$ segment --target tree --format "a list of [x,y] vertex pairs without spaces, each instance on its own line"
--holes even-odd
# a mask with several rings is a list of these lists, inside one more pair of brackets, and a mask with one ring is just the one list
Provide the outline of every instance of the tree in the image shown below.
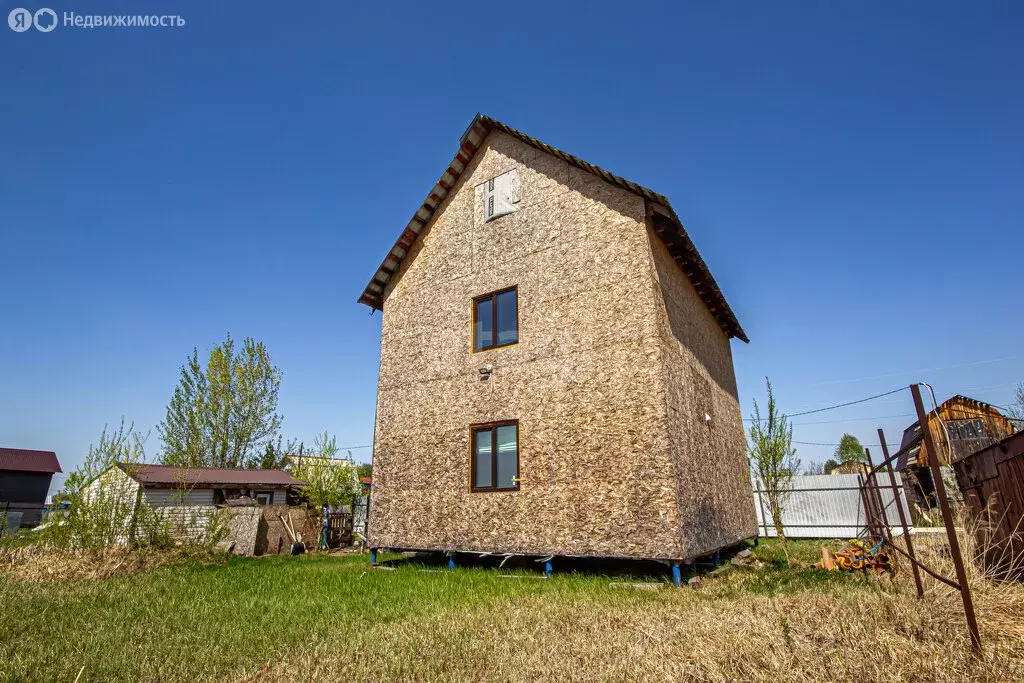
[[161,459],[162,463],[183,466],[234,467],[250,466],[261,461],[267,447],[280,428],[283,419],[276,411],[282,371],[274,365],[263,343],[247,337],[243,342],[241,351],[236,354],[234,341],[228,333],[226,341],[211,350],[205,369],[200,365],[197,348],[181,368],[179,382],[168,406],[165,419],[157,428],[163,445]]
[[1024,382],[1017,384],[1015,395],[1015,402],[1008,411],[1009,417],[1020,420],[1024,420]]
[[300,494],[304,496],[310,504],[317,508],[334,507],[351,504],[359,489],[356,468],[351,458],[345,459],[337,458],[338,448],[336,444],[336,438],[325,433],[316,437],[313,450],[305,452],[292,460],[291,474],[294,478],[307,482],[307,485],[300,488]]
[[856,437],[848,433],[844,433],[834,452],[834,459],[840,464],[852,462],[866,462],[866,455],[863,447]]
[[837,460],[829,458],[824,464],[824,474],[830,474],[841,464]]
[[245,466],[252,469],[284,469],[288,464],[289,456],[296,455],[301,455],[303,448],[301,443],[297,444],[295,440],[291,440],[285,445],[283,441],[283,437],[279,435],[276,444],[272,441],[268,441],[263,452],[248,459]]
[[117,431],[108,431],[109,425],[105,425],[97,444],[90,444],[84,462],[65,479],[61,491],[54,496],[55,502],[64,502],[73,500],[81,493],[82,489],[117,463],[138,464],[144,462],[145,458],[144,444],[149,434],[141,435],[134,430],[134,424],[129,424],[126,430],[123,416]]
[[810,475],[819,475],[826,474],[825,468],[825,464],[819,461],[812,461],[805,467],[805,474]]
[[361,463],[357,465],[357,473],[360,479],[365,478],[372,478],[372,463]]
[[750,433],[749,455],[755,476],[760,480],[771,517],[779,538],[785,541],[782,520],[782,514],[792,490],[793,478],[800,468],[800,462],[792,445],[792,427],[785,415],[779,412],[776,405],[770,380],[766,378],[768,398],[767,417],[762,418],[756,398],[754,402],[754,411]]

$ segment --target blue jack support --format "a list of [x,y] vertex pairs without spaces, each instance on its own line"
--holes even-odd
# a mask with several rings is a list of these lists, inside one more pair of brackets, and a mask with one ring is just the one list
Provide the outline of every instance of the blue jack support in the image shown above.
[[553,573],[552,562],[549,560],[545,562],[545,574],[546,578],[550,579]]
[[375,548],[372,548],[370,552],[370,556],[371,566],[376,566],[377,564],[377,552]]
[[449,571],[454,571],[455,567],[455,559],[454,555],[450,555],[449,557],[448,564]]
[[673,563],[671,566],[673,584],[677,587],[681,587],[681,572],[679,564]]
[[713,562],[715,567],[721,566],[720,565],[720,553],[721,552],[717,551],[714,553]]

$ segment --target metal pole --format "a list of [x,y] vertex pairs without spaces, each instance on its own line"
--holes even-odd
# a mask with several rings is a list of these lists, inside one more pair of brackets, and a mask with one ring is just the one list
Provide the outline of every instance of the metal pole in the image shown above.
[[877,479],[877,475],[869,449],[865,448],[864,450],[870,470],[868,477],[869,485],[869,490],[872,494],[880,517],[880,524],[882,533],[881,538],[891,545],[892,541],[891,531],[885,509],[884,501],[882,499]]
[[877,429],[884,460],[886,464],[890,483],[892,487],[895,503],[908,553],[911,559],[911,566],[919,599],[923,597],[924,593],[919,570],[915,561],[915,555],[906,517],[900,496],[900,491],[897,486],[883,429]]
[[[872,512],[868,503],[868,500],[865,489],[865,482],[862,474],[858,474],[858,488],[865,514],[865,527],[869,534],[873,533],[872,529],[873,525],[872,516]],[[860,534],[858,529],[858,538]]]
[[953,560],[959,585],[972,644],[972,650],[976,655],[981,653],[981,641],[970,589],[967,578],[960,547],[943,481],[936,447],[928,423],[928,417],[921,398],[919,384],[911,384],[911,390],[924,443],[928,450],[928,457],[935,490],[943,517],[949,544],[951,556]]

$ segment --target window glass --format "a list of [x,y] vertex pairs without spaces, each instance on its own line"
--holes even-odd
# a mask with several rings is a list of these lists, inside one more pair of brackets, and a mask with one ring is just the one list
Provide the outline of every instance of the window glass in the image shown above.
[[505,291],[490,294],[474,299],[473,304],[474,327],[473,332],[473,350],[478,351],[516,343],[518,339],[518,326],[517,289],[513,288]]
[[513,289],[497,295],[497,321],[498,337],[497,341],[498,345],[510,344],[517,341],[517,291]]
[[497,454],[497,488],[516,488],[518,483],[512,480],[518,476],[517,468],[518,464],[517,443],[517,425],[504,425],[496,428]]
[[475,315],[474,346],[475,350],[479,350],[489,348],[493,346],[493,310],[492,299],[489,297],[475,302]]
[[491,442],[492,434],[490,429],[473,431],[474,471],[474,486],[479,487],[488,487],[492,486],[492,473]]

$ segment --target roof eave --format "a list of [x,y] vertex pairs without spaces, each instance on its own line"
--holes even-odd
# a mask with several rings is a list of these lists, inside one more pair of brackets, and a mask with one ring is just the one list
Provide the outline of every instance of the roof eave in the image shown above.
[[686,260],[695,268],[694,275],[687,273],[705,304],[727,336],[749,343],[749,339],[679,219],[666,197],[650,189],[609,172],[600,167],[580,159],[477,112],[460,138],[459,150],[424,202],[418,209],[367,285],[358,301],[374,310],[383,310],[384,294],[391,279],[395,275],[422,231],[453,187],[458,183],[473,157],[491,130],[499,130],[535,148],[553,155],[606,181],[643,197],[649,206],[662,206],[664,215],[674,224],[674,231],[680,239],[679,245],[686,253]]

